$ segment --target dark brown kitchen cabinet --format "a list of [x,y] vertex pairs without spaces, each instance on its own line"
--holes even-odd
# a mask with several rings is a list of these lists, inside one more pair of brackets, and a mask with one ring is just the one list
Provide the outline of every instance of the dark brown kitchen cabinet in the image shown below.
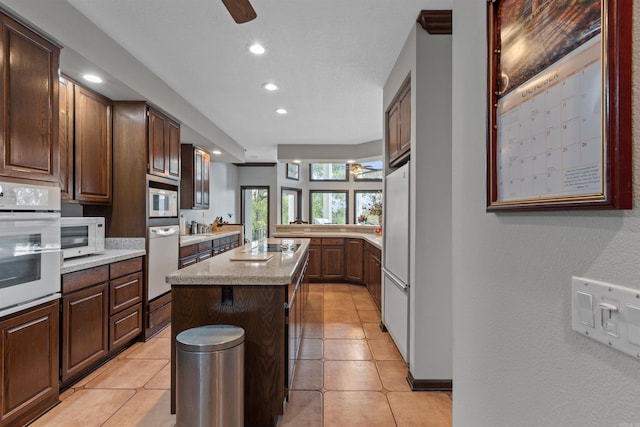
[[180,128],[179,124],[153,108],[149,108],[148,113],[149,122],[148,126],[149,140],[149,173],[153,175],[174,179],[180,179]]
[[0,13],[0,66],[3,82],[0,86],[0,98],[2,105],[0,112],[0,175],[36,181],[59,182],[59,122],[58,112],[59,106],[58,91],[59,47],[5,15]]
[[74,169],[74,85],[72,81],[64,76],[59,76],[59,154],[60,158],[59,183],[61,190],[61,200],[72,200],[74,195],[73,191],[74,179],[73,173]]
[[[307,269],[307,276],[310,281],[320,281],[322,278],[322,261],[321,238],[311,239],[311,243],[309,247],[309,261]],[[314,240],[318,240],[318,244],[314,244]]]
[[386,113],[387,119],[387,155],[390,168],[401,165],[410,157],[411,133],[411,86],[409,78],[403,85],[395,97]]
[[347,281],[358,284],[363,282],[363,241],[360,239],[345,239],[345,277]]
[[100,363],[108,354],[108,328],[109,298],[108,265],[62,275],[62,293],[61,352],[61,382],[64,387]]
[[62,296],[61,382],[64,387],[92,370],[108,357],[139,336],[142,331],[143,313],[142,309],[143,287],[143,257],[139,257],[62,275]]
[[62,200],[69,202],[75,201],[84,204],[111,204],[112,198],[112,104],[110,100],[83,87],[64,75],[59,77],[59,121],[60,165],[59,182]]
[[191,144],[181,144],[182,164],[182,179],[180,185],[180,209],[209,209],[210,170],[210,156],[208,152],[198,147]]
[[55,300],[8,316],[0,321],[0,383],[2,388],[0,392],[0,427],[25,425],[57,403],[59,396],[58,368],[59,362],[59,302]]
[[110,204],[112,200],[112,108],[111,101],[105,97],[76,84],[74,90],[74,177],[74,199],[80,203],[93,204]]
[[336,280],[341,282],[345,276],[345,266],[344,259],[345,255],[343,238],[322,238],[322,279],[328,281]]
[[366,243],[364,262],[365,276],[365,283],[374,301],[379,309],[381,309],[382,287],[381,251],[380,249],[368,243]]
[[198,262],[203,261],[217,255],[238,247],[240,237],[239,233],[234,235],[228,236],[218,238],[180,247],[179,252],[179,269],[189,266]]

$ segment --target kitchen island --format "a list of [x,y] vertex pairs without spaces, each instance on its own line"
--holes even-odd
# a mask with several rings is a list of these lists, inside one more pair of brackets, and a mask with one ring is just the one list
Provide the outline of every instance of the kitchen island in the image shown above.
[[[309,239],[267,239],[259,242],[254,242],[182,269],[168,275],[166,280],[172,286],[172,356],[176,353],[176,336],[185,329],[211,324],[228,324],[242,327],[245,331],[245,425],[273,426],[277,417],[283,413],[283,404],[288,395],[302,332],[302,317],[308,289],[305,273],[308,259]],[[176,372],[175,357],[171,358],[171,413],[175,412]]]

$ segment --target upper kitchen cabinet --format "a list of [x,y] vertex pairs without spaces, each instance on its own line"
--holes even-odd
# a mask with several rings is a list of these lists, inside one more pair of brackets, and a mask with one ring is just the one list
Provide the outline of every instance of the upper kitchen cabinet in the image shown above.
[[153,109],[149,108],[148,116],[149,118],[149,174],[175,179],[180,179],[180,128],[179,124]]
[[109,99],[75,84],[74,93],[74,102],[75,106],[74,119],[74,134],[75,154],[74,158],[75,178],[75,199],[81,203],[94,204],[111,204],[112,195],[112,107]]
[[112,200],[112,104],[110,100],[79,85],[62,75],[59,79],[59,130],[60,152],[60,171],[59,178],[62,199],[66,201],[74,201],[84,204],[110,204]]
[[58,102],[58,76],[60,48],[5,15],[0,14],[1,31],[0,36],[0,67],[2,74],[2,84],[0,84],[0,97],[2,104],[0,115],[0,175],[38,181],[59,182]]
[[210,167],[210,154],[206,151],[196,146],[189,144],[182,144],[182,178],[180,188],[180,209],[209,209]]
[[387,122],[387,148],[389,167],[394,167],[399,166],[407,160],[410,156],[411,134],[411,86],[409,78],[403,85],[392,102],[386,114]]

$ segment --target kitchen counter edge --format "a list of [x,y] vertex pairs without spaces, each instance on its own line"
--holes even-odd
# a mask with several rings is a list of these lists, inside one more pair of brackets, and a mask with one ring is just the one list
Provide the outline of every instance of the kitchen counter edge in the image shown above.
[[382,236],[377,236],[370,233],[331,231],[325,232],[276,232],[273,236],[277,238],[320,238],[324,237],[337,238],[359,238],[368,241],[369,243],[382,250]]
[[65,274],[99,266],[142,256],[146,255],[146,251],[143,249],[107,249],[103,252],[98,254],[94,254],[81,257],[64,260],[61,266],[60,273]]

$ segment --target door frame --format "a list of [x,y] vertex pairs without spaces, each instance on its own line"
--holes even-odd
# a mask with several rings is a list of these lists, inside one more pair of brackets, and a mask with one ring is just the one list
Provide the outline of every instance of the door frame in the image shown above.
[[243,185],[240,187],[241,193],[241,204],[241,213],[240,213],[243,223],[243,230],[245,238],[247,237],[246,229],[244,231],[245,223],[244,225],[245,217],[245,209],[244,194],[244,190],[266,190],[267,192],[267,238],[271,237],[270,236],[270,211],[271,197],[270,186]]
[[282,223],[282,200],[284,191],[295,191],[297,194],[297,210],[300,218],[302,219],[302,194],[303,190],[301,188],[289,187],[282,186],[281,188],[280,197],[280,220]]

